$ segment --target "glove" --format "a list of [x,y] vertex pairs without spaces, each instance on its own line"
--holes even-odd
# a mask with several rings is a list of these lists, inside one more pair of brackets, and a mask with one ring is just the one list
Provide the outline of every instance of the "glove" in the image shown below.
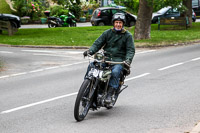
[[129,60],[125,60],[124,62],[125,66],[126,64],[129,68],[131,63]]
[[89,55],[92,55],[92,52],[88,50],[84,52],[83,53],[84,58],[85,57]]
[[125,75],[128,76],[130,73],[130,66],[131,62],[129,60],[125,60],[127,61],[124,61],[124,65],[125,63],[124,67],[125,71]]

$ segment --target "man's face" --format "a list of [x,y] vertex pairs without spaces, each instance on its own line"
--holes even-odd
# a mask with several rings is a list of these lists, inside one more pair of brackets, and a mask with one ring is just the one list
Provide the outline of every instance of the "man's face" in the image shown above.
[[121,30],[123,27],[123,22],[118,20],[114,21],[114,28],[117,30]]

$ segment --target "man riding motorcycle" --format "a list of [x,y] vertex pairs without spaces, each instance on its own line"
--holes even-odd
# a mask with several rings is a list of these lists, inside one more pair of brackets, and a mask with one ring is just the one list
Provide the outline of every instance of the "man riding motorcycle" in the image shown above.
[[[123,13],[117,13],[115,14],[114,14],[112,19],[113,27],[112,29],[109,29],[103,32],[103,33],[93,44],[89,49],[82,54],[85,56],[89,55],[88,54],[92,55],[99,51],[101,49],[103,49],[109,56],[108,61],[120,62],[124,62],[129,65],[130,65],[135,54],[134,40],[131,33],[125,29],[124,28],[124,24],[126,23],[125,16]],[[121,64],[116,64],[112,66],[112,71],[111,78],[109,82],[109,87],[107,96],[105,102],[110,103],[111,101],[111,96],[113,95],[114,91],[117,91],[119,85],[120,75],[121,71],[122,71],[124,66]],[[89,64],[88,69],[87,73],[90,70],[92,65],[90,65]]]

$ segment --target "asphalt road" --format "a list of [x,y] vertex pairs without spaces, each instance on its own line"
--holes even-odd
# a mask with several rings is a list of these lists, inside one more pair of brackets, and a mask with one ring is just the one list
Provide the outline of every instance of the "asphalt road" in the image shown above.
[[5,63],[5,71],[0,73],[0,131],[3,133],[59,133],[67,132],[72,133],[103,133],[101,132],[110,133],[182,133],[191,130],[200,119],[200,84],[199,80],[200,72],[200,45],[187,46],[159,49],[150,49],[137,50],[131,69],[131,75],[127,77],[126,82],[129,86],[120,96],[114,108],[110,110],[102,108],[97,111],[90,111],[84,122],[75,122],[73,115],[74,104],[77,92],[82,82],[88,63],[88,59],[83,59],[81,50],[36,49],[22,48],[0,47],[0,57]]

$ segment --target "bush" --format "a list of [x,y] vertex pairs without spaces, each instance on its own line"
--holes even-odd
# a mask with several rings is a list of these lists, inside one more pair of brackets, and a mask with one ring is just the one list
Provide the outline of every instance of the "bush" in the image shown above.
[[128,12],[130,12],[134,14],[137,14],[138,13],[139,5],[139,0],[128,0],[121,2],[121,0],[114,0],[117,5],[125,6],[126,7]]
[[51,10],[50,16],[55,16],[68,15],[68,11],[69,13],[68,9],[66,9],[62,6],[57,5],[52,7],[51,6],[50,12]]
[[77,4],[75,4],[70,6],[69,7],[69,11],[77,17],[75,18],[80,18],[81,14],[81,6]]
[[27,1],[21,0],[13,0],[14,2],[14,7],[17,11],[13,13],[16,15],[21,17],[26,16],[30,16],[31,20],[39,20],[40,17],[44,15],[43,10],[44,6],[43,8],[41,1],[40,3],[40,0],[35,0],[34,2],[31,0],[25,0]]

